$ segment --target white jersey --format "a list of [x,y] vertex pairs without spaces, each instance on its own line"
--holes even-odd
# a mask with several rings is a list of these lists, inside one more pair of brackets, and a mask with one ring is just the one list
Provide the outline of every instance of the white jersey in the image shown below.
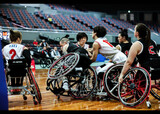
[[109,59],[112,59],[119,51],[119,50],[115,48],[112,44],[109,43],[105,37],[103,38],[99,38],[94,41],[97,42],[100,46],[99,53],[103,55],[105,57]]
[[114,63],[119,63],[125,62],[127,58],[126,55],[117,49],[111,44],[108,42],[106,38],[99,38],[94,41],[97,42],[100,46],[99,53],[101,54],[105,57],[112,60],[112,62],[115,62],[113,63],[106,63],[107,64],[103,67],[99,66],[99,68],[98,66],[96,70],[98,75],[99,72],[104,72],[111,66],[115,64]]
[[21,44],[9,44],[5,46],[2,50],[2,52],[7,62],[9,59],[20,59],[24,57],[22,57],[22,53],[23,51],[25,46]]

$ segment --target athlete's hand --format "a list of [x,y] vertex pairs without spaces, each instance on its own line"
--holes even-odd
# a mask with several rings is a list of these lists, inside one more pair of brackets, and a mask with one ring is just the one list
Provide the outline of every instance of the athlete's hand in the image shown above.
[[119,81],[118,79],[119,84],[121,84],[123,80],[123,75],[120,75],[119,77]]

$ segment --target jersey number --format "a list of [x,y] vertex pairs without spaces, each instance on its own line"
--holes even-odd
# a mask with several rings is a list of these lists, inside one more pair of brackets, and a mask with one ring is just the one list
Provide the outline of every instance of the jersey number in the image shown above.
[[16,51],[13,49],[12,48],[9,52],[9,54],[12,54],[11,59],[15,59],[14,58],[16,54]]
[[149,53],[152,54],[156,54],[152,49],[155,47],[152,45],[150,46],[149,47]]

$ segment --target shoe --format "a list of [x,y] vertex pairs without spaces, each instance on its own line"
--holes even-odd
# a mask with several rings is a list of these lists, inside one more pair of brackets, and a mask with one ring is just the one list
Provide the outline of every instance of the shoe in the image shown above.
[[64,83],[63,81],[63,86],[62,87],[65,91],[69,91],[68,82],[66,80]]

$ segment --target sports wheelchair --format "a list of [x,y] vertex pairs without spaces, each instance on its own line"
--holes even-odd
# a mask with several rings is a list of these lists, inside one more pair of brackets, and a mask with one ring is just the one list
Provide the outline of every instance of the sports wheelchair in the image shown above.
[[[87,60],[84,56],[79,55],[81,54],[75,53],[69,53],[65,55],[64,55],[53,63],[49,69],[48,72],[47,86],[46,89],[51,91],[52,92],[57,96],[58,100],[60,99],[60,95],[68,96],[72,96],[75,99],[83,99],[87,98],[92,94],[96,87],[97,83],[97,76],[95,71],[89,64],[88,66],[84,64],[88,61]],[[63,78],[66,77],[68,81],[69,91],[66,91],[62,88],[63,84]],[[88,59],[89,61],[89,58]]]
[[100,74],[98,74],[97,83],[98,83],[97,86],[96,91],[94,95],[99,96],[100,98],[100,96],[104,97],[109,95],[112,98],[116,100],[119,100],[118,93],[118,78],[120,74],[124,64],[124,61],[123,63],[115,64],[114,64],[107,69],[104,73]]
[[150,59],[148,62],[148,66],[150,67],[148,71],[144,68],[140,67],[134,67],[130,68],[128,72],[127,72],[123,78],[123,79],[122,83],[118,85],[118,93],[119,99],[122,103],[124,105],[130,107],[135,107],[139,105],[145,101],[146,100],[147,107],[149,108],[151,107],[151,103],[149,101],[149,93],[157,99],[160,100],[160,78],[159,74],[160,70],[160,62],[159,64],[160,58],[150,58]]
[[26,62],[25,59],[15,59],[13,60],[8,60],[8,65],[7,63],[5,71],[6,73],[7,83],[8,95],[23,95],[23,99],[26,100],[27,100],[27,96],[25,96],[29,94],[33,96],[33,101],[35,105],[40,104],[42,99],[41,93],[39,87],[33,74],[31,69]]

